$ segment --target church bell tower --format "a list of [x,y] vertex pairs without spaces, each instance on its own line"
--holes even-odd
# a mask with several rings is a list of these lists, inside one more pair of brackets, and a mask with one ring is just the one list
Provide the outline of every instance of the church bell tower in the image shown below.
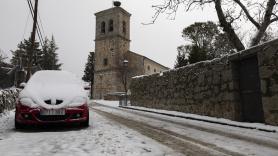
[[127,12],[127,11],[120,7],[120,2],[116,1],[113,7],[109,9],[95,13],[96,19],[95,45],[95,72],[94,79],[93,98],[98,99],[103,98],[106,94],[115,92],[119,92],[124,91],[123,88],[122,80],[120,69],[125,58],[125,54],[129,52],[130,46],[130,18],[131,14]]

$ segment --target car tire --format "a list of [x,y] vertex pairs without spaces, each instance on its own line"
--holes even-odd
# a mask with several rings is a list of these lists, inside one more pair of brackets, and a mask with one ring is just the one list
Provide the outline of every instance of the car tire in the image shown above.
[[20,123],[15,120],[15,129],[24,129],[26,127],[24,125]]
[[85,122],[82,122],[79,124],[83,127],[89,127],[89,117]]

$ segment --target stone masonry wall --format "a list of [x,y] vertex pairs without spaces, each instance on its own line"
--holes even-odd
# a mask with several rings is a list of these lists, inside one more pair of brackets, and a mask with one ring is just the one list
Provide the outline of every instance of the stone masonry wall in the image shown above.
[[241,119],[241,105],[240,98],[239,75],[238,69],[236,62],[252,55],[253,56],[258,56],[259,74],[261,82],[262,102],[265,115],[265,122],[271,124],[278,125],[278,44],[278,39],[259,46],[228,56],[210,61],[205,61],[190,65],[177,69],[167,71],[160,74],[154,74],[149,76],[133,77],[130,88],[131,90],[131,104],[135,106],[139,106],[177,111],[202,115],[225,118],[240,121]]
[[[235,120],[236,116],[235,112],[239,97],[235,90],[239,89],[234,86],[232,74],[232,64],[225,58],[219,59],[210,62],[202,62],[174,70],[167,71],[162,73],[133,79],[131,85],[131,104],[133,105],[154,108],[178,111],[191,113],[210,116],[222,117]],[[224,111],[218,111],[220,110],[226,110]]]
[[266,122],[274,125],[278,125],[278,42],[276,41],[277,42],[272,42],[268,45],[266,45],[260,48],[258,52],[258,58],[259,70],[261,81],[262,100],[264,113],[265,118]]

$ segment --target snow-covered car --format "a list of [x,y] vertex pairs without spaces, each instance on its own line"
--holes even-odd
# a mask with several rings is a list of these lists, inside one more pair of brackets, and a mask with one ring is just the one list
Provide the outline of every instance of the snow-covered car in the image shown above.
[[83,126],[89,126],[89,119],[88,98],[82,82],[73,74],[69,72],[63,71],[49,71],[40,71],[36,72],[24,86],[24,89],[20,92],[18,100],[16,105],[15,122],[15,128],[22,128],[26,125],[40,125],[56,123],[79,123]]

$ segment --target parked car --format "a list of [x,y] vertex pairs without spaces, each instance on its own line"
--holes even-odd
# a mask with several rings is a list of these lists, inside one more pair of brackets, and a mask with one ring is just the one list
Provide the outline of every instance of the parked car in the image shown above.
[[71,73],[64,71],[39,71],[34,74],[26,84],[22,84],[23,89],[20,93],[16,106],[15,121],[15,128],[23,128],[27,125],[40,125],[56,123],[65,123],[69,124],[74,123],[79,123],[83,126],[89,126],[89,119],[88,98],[82,82],[76,76]]

